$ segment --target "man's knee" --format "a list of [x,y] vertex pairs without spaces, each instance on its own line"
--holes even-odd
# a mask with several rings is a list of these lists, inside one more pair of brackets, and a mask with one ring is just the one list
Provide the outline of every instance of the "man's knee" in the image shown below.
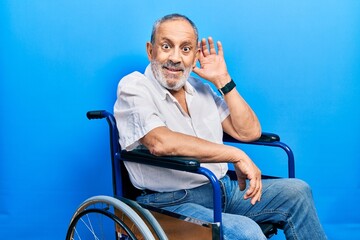
[[286,211],[290,211],[290,209],[293,209],[293,211],[301,211],[305,209],[307,209],[313,205],[313,198],[311,189],[309,185],[304,181],[297,179],[284,179],[284,183],[281,183],[282,187],[281,191],[278,194],[277,198],[280,199],[279,203],[284,203],[283,207],[284,206],[288,206],[287,207]]
[[312,192],[311,188],[305,181],[298,179],[291,179],[292,181],[289,191],[293,196],[294,198],[299,199],[307,199],[312,198]]

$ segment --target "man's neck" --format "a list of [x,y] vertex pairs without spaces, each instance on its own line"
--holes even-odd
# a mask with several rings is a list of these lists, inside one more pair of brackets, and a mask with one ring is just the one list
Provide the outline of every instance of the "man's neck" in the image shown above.
[[186,98],[186,93],[184,87],[181,88],[181,89],[177,91],[173,90],[169,90],[169,91],[172,95],[178,102],[184,111],[190,116],[187,105]]

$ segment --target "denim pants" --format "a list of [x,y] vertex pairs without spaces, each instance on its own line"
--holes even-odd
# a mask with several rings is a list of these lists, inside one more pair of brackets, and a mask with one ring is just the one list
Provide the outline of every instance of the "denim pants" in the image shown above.
[[[263,190],[261,200],[254,205],[250,204],[250,200],[244,200],[244,195],[247,190],[240,191],[237,181],[231,180],[227,175],[220,180],[224,196],[222,220],[222,224],[224,239],[228,240],[243,239],[249,240],[250,239],[266,239],[257,223],[265,222],[269,222],[277,224],[283,229],[286,239],[305,240],[309,239],[314,240],[327,239],[318,218],[314,204],[310,187],[303,181],[296,179],[267,179],[263,180]],[[192,189],[188,189],[171,192],[146,194],[138,197],[136,201],[146,204],[209,222],[213,221],[213,209],[212,188],[210,184],[205,185]]]

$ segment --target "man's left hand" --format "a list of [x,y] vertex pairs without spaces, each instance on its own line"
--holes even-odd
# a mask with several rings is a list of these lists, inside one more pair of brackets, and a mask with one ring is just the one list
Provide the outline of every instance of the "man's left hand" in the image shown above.
[[219,40],[217,43],[218,54],[216,51],[214,42],[212,38],[208,36],[208,46],[205,37],[199,43],[199,55],[198,59],[200,67],[195,66],[193,69],[193,72],[205,79],[213,83],[217,87],[215,88],[220,88],[227,84],[232,79],[228,73],[225,61],[224,56],[222,45]]

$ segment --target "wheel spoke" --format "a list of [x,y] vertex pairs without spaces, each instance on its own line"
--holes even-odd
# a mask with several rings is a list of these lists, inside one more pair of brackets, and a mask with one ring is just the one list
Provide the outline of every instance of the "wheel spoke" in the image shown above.
[[78,240],[87,239],[102,240],[106,239],[135,240],[139,239],[156,240],[148,227],[139,215],[133,209],[123,202],[115,198],[104,196],[98,196],[96,197],[90,198],[80,205],[80,206],[74,215],[71,221],[67,234],[67,240]]

